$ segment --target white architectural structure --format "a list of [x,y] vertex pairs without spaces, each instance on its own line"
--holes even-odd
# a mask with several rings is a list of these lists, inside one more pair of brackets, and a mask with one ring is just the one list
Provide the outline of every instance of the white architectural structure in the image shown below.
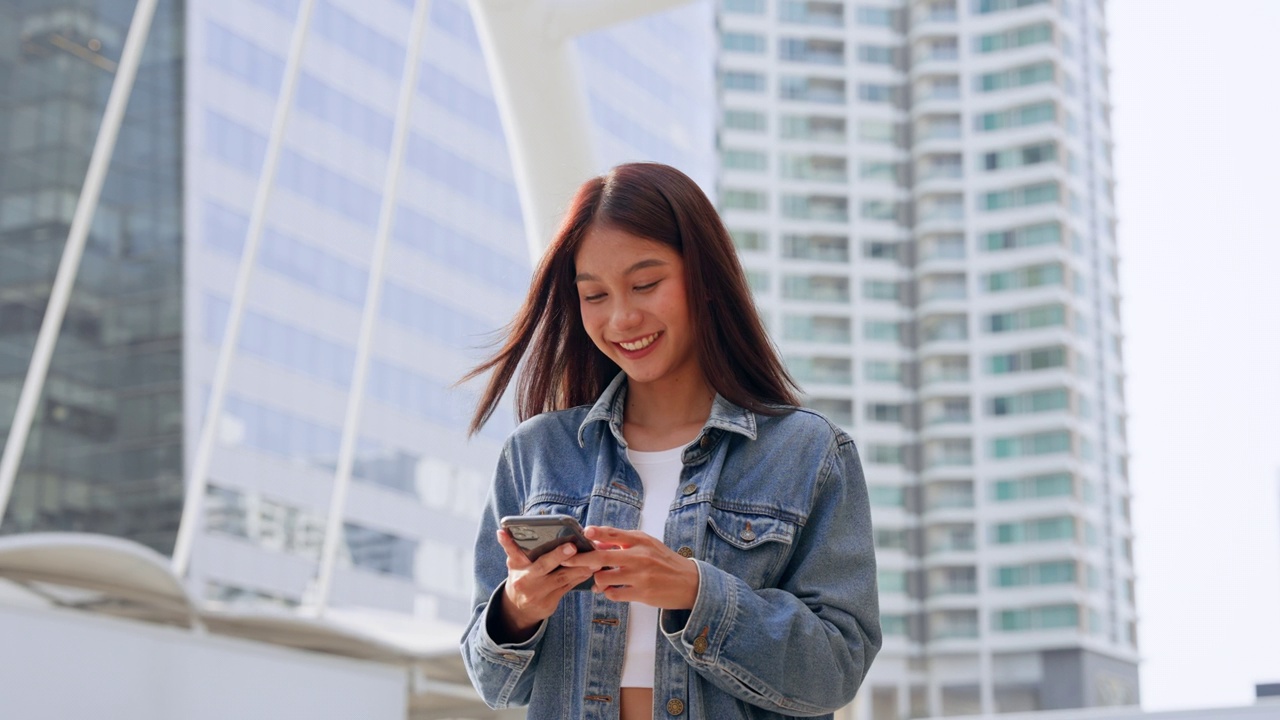
[[885,645],[857,702],[857,717],[875,720],[1137,703],[1136,630],[1129,514],[1103,3],[1088,0],[720,0],[720,203],[770,327],[811,404],[851,430],[859,445],[873,500]]

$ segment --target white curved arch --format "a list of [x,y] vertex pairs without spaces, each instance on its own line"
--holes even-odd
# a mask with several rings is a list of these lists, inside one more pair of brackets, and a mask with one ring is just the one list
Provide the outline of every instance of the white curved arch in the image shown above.
[[577,185],[597,172],[590,141],[590,125],[581,77],[571,42],[575,36],[685,4],[692,0],[470,0],[509,148],[521,204],[531,262],[535,267]]

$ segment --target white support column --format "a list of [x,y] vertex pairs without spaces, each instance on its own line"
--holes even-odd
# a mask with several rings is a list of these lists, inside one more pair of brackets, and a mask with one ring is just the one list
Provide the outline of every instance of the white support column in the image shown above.
[[323,614],[327,608],[339,546],[342,540],[346,500],[356,452],[365,386],[382,291],[386,255],[394,222],[399,179],[409,133],[412,104],[416,89],[421,52],[428,16],[429,0],[416,0],[411,22],[409,40],[401,82],[392,144],[390,150],[360,329],[352,381],[349,392],[338,461],[328,513],[315,596],[317,614]]
[[4,517],[63,321],[103,186],[154,16],[157,0],[139,0],[135,8],[100,126],[46,309],[0,462],[0,524]]
[[484,51],[511,156],[520,199],[531,261],[536,265],[576,187],[597,172],[590,142],[590,123],[576,57],[571,41],[574,36],[680,5],[691,0],[469,0]]
[[241,257],[226,326],[224,331],[212,385],[196,452],[188,479],[182,514],[172,560],[175,574],[183,578],[188,570],[194,538],[198,528],[212,454],[217,438],[231,364],[235,353],[249,285],[256,259],[288,119],[292,106],[305,42],[315,0],[301,0],[280,91],[275,107],[273,121]]

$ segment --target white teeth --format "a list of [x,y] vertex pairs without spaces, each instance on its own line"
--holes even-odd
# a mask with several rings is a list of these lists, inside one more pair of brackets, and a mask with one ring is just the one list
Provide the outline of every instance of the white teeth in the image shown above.
[[648,346],[657,339],[660,333],[655,333],[651,335],[634,342],[629,343],[623,342],[619,343],[623,348],[629,351],[638,351]]

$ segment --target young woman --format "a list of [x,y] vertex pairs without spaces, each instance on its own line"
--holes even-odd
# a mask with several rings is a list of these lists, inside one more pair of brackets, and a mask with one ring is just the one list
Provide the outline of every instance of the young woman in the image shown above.
[[[711,720],[826,715],[851,701],[881,644],[869,507],[861,466],[851,437],[816,413],[799,408],[794,386],[765,334],[727,232],[707,198],[687,176],[662,164],[627,164],[583,184],[536,272],[530,293],[499,352],[467,377],[493,371],[471,426],[474,433],[489,419],[518,370],[516,405],[522,422],[504,445],[475,548],[475,608],[461,647],[471,680],[493,708],[529,704],[529,719],[682,717]],[[577,553],[570,544],[531,562],[498,523],[502,515],[567,514],[582,522],[597,551]],[[572,590],[594,577],[592,593]]]

